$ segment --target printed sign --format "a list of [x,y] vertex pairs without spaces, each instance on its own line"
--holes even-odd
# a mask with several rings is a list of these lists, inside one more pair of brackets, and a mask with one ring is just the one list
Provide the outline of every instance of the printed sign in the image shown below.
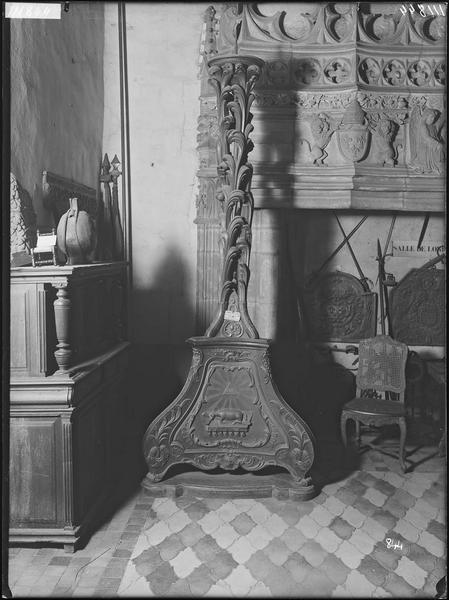
[[418,249],[418,241],[392,241],[392,255],[395,257],[414,257],[421,256],[432,257],[436,256],[440,253],[445,252],[445,244],[441,241],[437,241],[423,242]]
[[5,18],[32,19],[61,19],[61,2],[51,3],[38,3],[16,2],[5,2]]

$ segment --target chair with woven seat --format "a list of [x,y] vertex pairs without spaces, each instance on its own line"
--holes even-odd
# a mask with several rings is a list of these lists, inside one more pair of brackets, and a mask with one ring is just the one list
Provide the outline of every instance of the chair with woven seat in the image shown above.
[[[406,414],[404,401],[406,381],[405,376],[405,369],[408,353],[406,344],[393,340],[389,335],[379,335],[372,338],[361,340],[359,344],[359,363],[356,378],[356,397],[345,404],[342,409],[341,420],[341,432],[343,443],[347,447],[347,420],[354,420],[356,428],[357,447],[360,451],[361,433],[360,425],[373,425],[377,427],[393,424],[397,424],[400,430],[399,451],[399,461],[402,471],[406,472],[405,457],[405,444],[407,431],[406,422]],[[366,443],[368,447],[382,451],[377,445]]]

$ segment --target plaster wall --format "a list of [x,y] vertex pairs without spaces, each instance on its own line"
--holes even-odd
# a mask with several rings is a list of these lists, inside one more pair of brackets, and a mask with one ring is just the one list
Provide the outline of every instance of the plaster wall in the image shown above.
[[[131,206],[132,290],[130,298],[129,329],[133,352],[131,367],[132,388],[140,400],[141,412],[134,416],[143,433],[149,421],[172,400],[182,385],[190,363],[191,350],[184,340],[195,333],[196,265],[196,208],[198,159],[196,145],[200,84],[198,77],[198,64],[203,15],[206,4],[169,2],[165,3],[126,3],[126,21],[128,73],[130,164],[124,166],[130,178]],[[118,34],[118,4],[111,2],[105,5],[105,102],[104,149],[110,157],[121,152]]]
[[46,170],[96,188],[102,149],[103,115],[103,81],[104,7],[102,2],[71,2],[68,12],[61,11],[61,20],[29,19],[11,19],[11,169],[24,190],[32,197],[40,228],[52,226],[52,218],[42,204],[41,191],[42,170]]

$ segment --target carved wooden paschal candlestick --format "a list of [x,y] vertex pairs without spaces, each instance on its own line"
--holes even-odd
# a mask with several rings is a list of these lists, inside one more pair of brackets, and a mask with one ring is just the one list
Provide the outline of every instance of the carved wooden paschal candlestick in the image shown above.
[[[219,307],[216,315],[203,337],[189,338],[189,342],[193,347],[193,357],[188,377],[180,394],[149,426],[144,437],[144,452],[149,470],[143,485],[151,490],[161,480],[171,466],[187,462],[203,470],[222,469],[233,472],[240,467],[247,471],[256,471],[268,466],[282,467],[287,473],[257,477],[239,472],[239,477],[223,475],[224,487],[214,486],[211,475],[205,487],[224,490],[231,494],[250,493],[252,489],[261,495],[261,490],[286,489],[291,497],[305,499],[314,495],[314,488],[308,474],[314,459],[312,435],[308,427],[281,397],[272,379],[269,354],[269,340],[261,339],[247,312],[247,292],[250,273],[251,228],[254,206],[251,190],[252,166],[246,159],[253,146],[249,136],[253,128],[250,109],[253,99],[253,88],[264,62],[252,56],[216,57],[209,62],[209,75],[216,90],[219,126],[218,155],[218,171],[222,187],[217,197],[223,207],[223,228],[222,232],[223,266]],[[246,477],[244,485],[235,483]]]

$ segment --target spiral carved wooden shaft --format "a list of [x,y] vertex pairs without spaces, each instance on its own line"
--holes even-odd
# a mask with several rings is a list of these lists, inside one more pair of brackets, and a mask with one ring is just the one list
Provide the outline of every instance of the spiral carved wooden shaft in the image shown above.
[[248,154],[254,148],[249,136],[253,129],[251,107],[254,97],[252,91],[256,82],[260,75],[263,61],[254,57],[237,56],[229,57],[215,58],[208,63],[211,83],[216,90],[219,131],[217,146],[217,169],[222,189],[217,193],[217,200],[221,203],[223,216],[222,235],[223,268],[218,312],[206,332],[207,337],[226,336],[224,337],[259,338],[258,332],[247,313],[247,292],[250,274],[249,266],[251,246],[251,228],[254,209],[254,200],[250,189],[253,170],[252,166],[248,161]]

